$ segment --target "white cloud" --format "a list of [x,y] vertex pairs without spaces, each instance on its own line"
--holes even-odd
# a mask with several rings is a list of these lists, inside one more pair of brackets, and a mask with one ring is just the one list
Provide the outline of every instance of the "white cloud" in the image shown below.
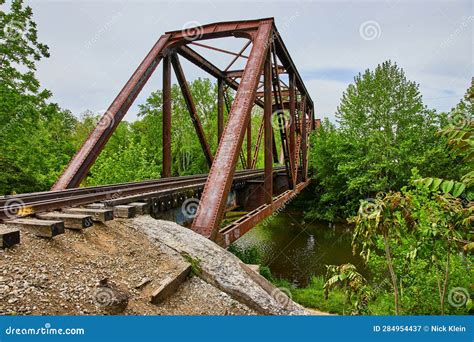
[[[275,17],[277,26],[301,74],[317,75],[306,80],[307,85],[317,106],[315,114],[332,118],[342,93],[351,79],[343,80],[348,71],[358,72],[389,59],[395,60],[406,72],[409,78],[419,83],[427,104],[439,110],[447,110],[460,100],[456,96],[465,92],[472,75],[472,20],[463,26],[472,11],[472,3],[468,1],[407,1],[389,0],[385,1],[319,2],[300,1],[284,2],[226,2],[211,0],[202,2],[162,1],[123,2],[91,1],[60,2],[30,1],[39,30],[40,40],[50,46],[51,58],[39,62],[38,75],[42,84],[53,92],[55,101],[77,114],[86,109],[99,110],[107,107],[160,35],[165,31],[181,29],[185,23],[192,21],[204,24],[218,21],[252,19],[256,17]],[[159,67],[126,117],[133,120],[137,111],[137,103],[143,102],[151,91],[161,87]],[[367,21],[376,21],[380,27],[380,35],[372,40],[364,40],[360,33],[360,25]],[[204,75],[193,69],[186,73],[189,80]],[[235,44],[234,51],[240,48],[241,44]]]

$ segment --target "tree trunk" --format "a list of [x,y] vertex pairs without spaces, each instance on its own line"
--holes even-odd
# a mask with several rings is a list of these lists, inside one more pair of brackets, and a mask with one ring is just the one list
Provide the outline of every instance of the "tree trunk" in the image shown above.
[[389,233],[385,232],[383,234],[384,239],[385,253],[388,267],[391,278],[392,284],[394,291],[394,296],[396,315],[400,315],[399,294],[398,289],[397,278],[395,273],[393,269],[392,261],[389,247],[388,234]]
[[444,315],[445,311],[445,299],[448,283],[449,276],[450,256],[450,244],[448,244],[447,259],[446,263],[445,276],[443,287],[441,295],[441,314]]

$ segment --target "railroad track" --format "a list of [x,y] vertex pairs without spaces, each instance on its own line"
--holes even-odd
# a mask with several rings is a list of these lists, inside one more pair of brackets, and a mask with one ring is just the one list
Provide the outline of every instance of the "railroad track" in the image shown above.
[[[204,185],[207,178],[207,174],[200,175],[175,177],[137,182],[131,182],[118,184],[50,191],[4,196],[0,197],[0,220],[1,222],[15,218],[29,216],[33,214],[55,210],[67,207],[73,207],[98,202],[103,202],[105,207],[109,207],[115,204],[122,204],[135,201],[141,198],[147,198],[170,195],[176,192],[184,191]],[[243,181],[264,175],[262,169],[256,170],[244,170],[235,172],[234,182]],[[284,171],[284,167],[274,168],[274,172],[280,172]]]

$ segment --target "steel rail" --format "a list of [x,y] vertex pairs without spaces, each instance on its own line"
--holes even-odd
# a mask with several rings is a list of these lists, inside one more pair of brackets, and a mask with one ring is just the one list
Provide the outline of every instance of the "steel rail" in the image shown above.
[[[125,183],[118,185],[94,187],[92,192],[90,188],[71,189],[60,191],[56,191],[49,193],[43,192],[39,193],[23,194],[9,197],[6,201],[10,200],[10,204],[6,205],[5,198],[0,208],[0,219],[3,220],[10,218],[8,214],[14,212],[16,208],[19,211],[18,216],[27,216],[34,213],[90,203],[98,201],[106,201],[111,199],[152,192],[163,191],[171,191],[178,190],[184,187],[193,186],[203,186],[207,178],[207,175],[197,175],[199,176],[176,177],[163,179],[152,181]],[[263,169],[257,170],[246,170],[237,172],[234,181],[246,180],[263,175]],[[276,172],[284,171],[280,168]]]
[[[39,200],[44,200],[52,198],[59,198],[72,196],[81,194],[94,193],[110,190],[114,190],[116,191],[124,188],[149,184],[155,184],[170,183],[187,179],[195,179],[199,178],[206,179],[208,174],[199,174],[197,175],[181,176],[164,178],[141,181],[129,182],[96,186],[49,191],[8,195],[0,196],[0,207],[3,207],[7,201],[11,201],[17,199],[21,200],[26,204],[32,200],[38,201]],[[238,175],[260,170],[243,170],[235,172]],[[276,170],[281,171],[285,169],[281,167]]]

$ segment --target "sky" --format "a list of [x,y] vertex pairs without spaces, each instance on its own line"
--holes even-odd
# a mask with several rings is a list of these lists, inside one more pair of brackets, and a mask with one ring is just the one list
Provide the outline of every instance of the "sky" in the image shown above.
[[[42,85],[53,92],[53,101],[79,115],[86,110],[104,112],[159,37],[165,32],[214,22],[274,17],[279,31],[314,101],[316,117],[335,120],[335,112],[343,93],[356,74],[390,59],[404,69],[408,78],[418,83],[426,105],[439,111],[447,111],[459,102],[469,85],[473,74],[473,28],[474,18],[471,1],[413,1],[392,0],[370,1],[222,1],[216,0],[190,1],[60,1],[34,0],[25,2],[33,8],[34,20],[38,24],[39,40],[49,46],[51,57],[38,62],[37,75]],[[125,117],[127,121],[136,119],[138,104],[143,103],[151,92],[161,88],[161,67],[157,69]],[[189,81],[206,75],[192,65],[182,62]],[[242,39],[232,38],[230,42],[216,44],[238,51],[243,44]],[[232,56],[218,54],[218,66],[224,66]]]

